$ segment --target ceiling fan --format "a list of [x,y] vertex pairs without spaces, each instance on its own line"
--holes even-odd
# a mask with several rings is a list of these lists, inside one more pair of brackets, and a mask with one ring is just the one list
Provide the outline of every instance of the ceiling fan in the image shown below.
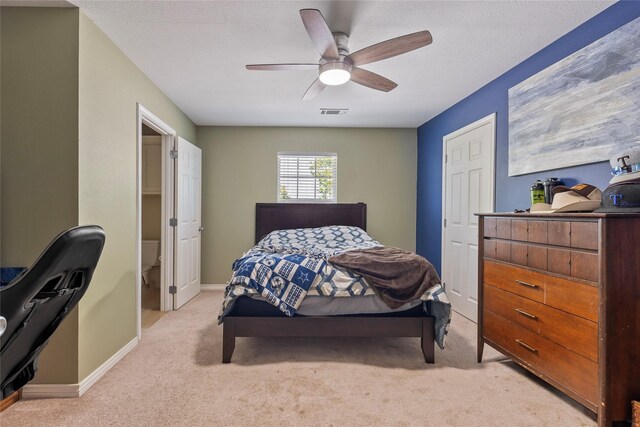
[[254,64],[245,66],[249,70],[318,70],[319,76],[306,91],[301,99],[310,100],[320,93],[328,85],[342,85],[350,80],[354,82],[373,89],[388,92],[397,87],[396,83],[380,75],[361,68],[359,66],[390,58],[423,47],[432,43],[432,37],[428,30],[422,31],[398,37],[375,44],[350,54],[347,46],[348,42],[348,35],[338,32],[332,33],[320,11],[315,9],[300,9],[300,15],[309,36],[322,56],[319,63]]

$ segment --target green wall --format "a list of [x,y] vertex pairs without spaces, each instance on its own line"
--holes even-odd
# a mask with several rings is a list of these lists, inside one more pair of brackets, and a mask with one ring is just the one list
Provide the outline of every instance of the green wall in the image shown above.
[[104,227],[108,241],[89,289],[75,311],[67,318],[53,337],[40,358],[36,382],[50,384],[72,384],[80,382],[136,336],[135,248],[136,240],[136,167],[137,103],[142,104],[186,139],[195,142],[196,128],[184,113],[174,104],[87,18],[75,8],[0,8],[1,24],[1,116],[1,207],[2,265],[29,265],[55,235],[66,228],[81,224],[98,224]]
[[187,140],[195,142],[196,128],[189,118],[174,104],[84,15],[80,13],[79,27],[79,220],[81,224],[98,223],[105,229],[107,240],[103,254],[89,290],[79,305],[79,378],[83,379],[136,336],[135,244],[136,240],[136,165],[137,102],[143,105]]
[[239,127],[198,127],[198,142],[203,151],[203,175],[202,222],[205,227],[202,244],[202,284],[222,284],[230,279],[232,262],[254,244],[255,202],[276,202],[277,172],[277,151],[292,151],[336,152],[338,156],[338,203],[366,202],[368,206],[368,232],[383,244],[415,250],[416,174],[417,143],[415,129],[317,128]]
[[[77,224],[78,210],[77,190],[78,158],[77,148],[78,134],[77,120],[78,114],[78,36],[77,27],[78,11],[74,9],[51,9],[6,7],[1,10],[1,86],[2,214],[2,265],[29,265],[50,240],[62,229]],[[46,211],[47,221],[41,221]]]
[[[1,90],[0,177],[1,210],[0,215],[0,265],[5,266],[29,266],[51,240],[61,231],[78,224],[78,9],[2,7],[0,11]],[[41,357],[38,379],[50,383],[76,383],[78,379],[77,367],[78,361],[77,340],[78,322],[76,309],[62,324]],[[46,360],[57,360],[55,367]]]

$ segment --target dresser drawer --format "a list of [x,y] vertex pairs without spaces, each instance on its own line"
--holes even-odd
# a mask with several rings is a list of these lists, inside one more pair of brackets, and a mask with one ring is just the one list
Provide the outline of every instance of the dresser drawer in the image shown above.
[[484,218],[483,235],[486,237],[496,237],[497,235],[497,220],[496,218],[492,218],[486,217],[488,218]]
[[500,239],[511,239],[511,219],[497,218],[496,223],[496,237]]
[[558,277],[507,264],[485,259],[484,268],[483,282],[501,289],[567,312],[594,322],[598,322],[598,289],[594,286],[569,279],[565,279]]
[[484,284],[484,308],[514,323],[546,338],[595,362],[598,360],[597,344],[598,334],[597,323],[593,322],[502,290],[490,285]]
[[534,246],[523,243],[515,242],[510,242],[510,256],[507,260],[499,257],[493,257],[493,258],[520,265],[542,270],[547,270],[548,265],[547,263],[548,257],[547,253],[548,253],[547,247],[538,245]]
[[528,222],[528,241],[531,242],[538,243],[547,244],[548,236],[548,229],[547,227],[548,221],[530,220]]
[[547,271],[597,283],[599,279],[598,254],[589,252],[558,248],[544,245],[505,240],[484,239],[484,258],[494,259],[540,270]]
[[594,250],[598,250],[598,222],[592,221],[547,221],[547,240],[545,243],[552,245]]
[[500,347],[519,359],[526,367],[534,372],[538,372],[552,379],[561,384],[595,406],[597,401],[598,364],[594,362],[507,320],[485,309],[483,315],[484,336],[486,340]]
[[513,219],[511,222],[511,239],[513,240],[526,242],[528,239],[528,228],[529,221],[525,219]]
[[547,243],[551,245],[564,246],[571,247],[571,222],[567,221],[548,221],[547,228]]
[[598,221],[573,221],[528,219],[486,218],[483,235],[487,237],[543,244],[593,250],[598,250]]
[[484,259],[484,271],[483,279],[484,283],[516,294],[538,302],[544,302],[544,280],[541,279],[540,275],[532,271],[501,263]]
[[571,276],[577,278],[597,282],[599,277],[598,259],[598,255],[590,253],[571,251]]
[[583,318],[596,322],[598,321],[598,288],[594,286],[572,280],[540,274],[545,277],[545,304],[562,310]]
[[598,222],[571,222],[571,247],[596,250],[598,249]]

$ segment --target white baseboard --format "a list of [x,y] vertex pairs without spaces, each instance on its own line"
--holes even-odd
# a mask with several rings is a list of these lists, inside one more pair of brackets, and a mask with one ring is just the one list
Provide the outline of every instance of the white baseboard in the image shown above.
[[138,339],[134,338],[106,361],[98,368],[77,384],[28,384],[23,387],[22,399],[60,398],[76,398],[81,396],[125,356],[138,344]]
[[201,290],[204,291],[225,290],[227,284],[201,284]]
[[22,390],[22,399],[32,399],[55,398],[75,398],[79,397],[79,384],[26,384]]
[[124,346],[116,353],[112,356],[98,368],[90,374],[79,383],[79,396],[81,396],[125,356],[138,344],[138,338],[136,337]]

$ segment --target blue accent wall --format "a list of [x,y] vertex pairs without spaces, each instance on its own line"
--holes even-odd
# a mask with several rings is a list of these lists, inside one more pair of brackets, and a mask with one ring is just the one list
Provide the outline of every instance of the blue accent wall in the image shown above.
[[416,251],[433,263],[440,273],[441,261],[442,188],[442,161],[443,137],[483,117],[496,112],[496,211],[502,212],[528,208],[530,204],[529,189],[535,180],[553,176],[561,178],[569,186],[583,181],[605,189],[610,178],[609,162],[603,162],[513,177],[508,177],[508,90],[533,75],[597,40],[616,29],[640,16],[640,1],[621,1],[610,7],[532,56],[469,96],[422,125],[417,130],[418,151]]

